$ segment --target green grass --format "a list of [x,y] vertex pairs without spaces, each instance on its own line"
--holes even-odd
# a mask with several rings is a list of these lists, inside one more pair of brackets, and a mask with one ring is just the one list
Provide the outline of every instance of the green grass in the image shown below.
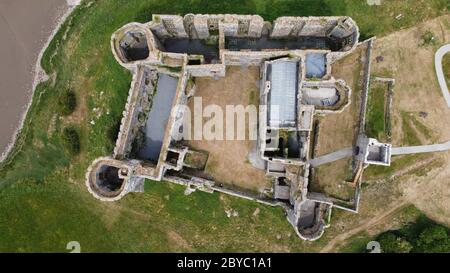
[[[63,252],[68,241],[80,241],[82,251],[239,251],[316,251],[322,246],[323,242],[309,243],[301,241],[294,233],[281,209],[267,207],[248,201],[216,194],[196,193],[186,197],[182,187],[158,183],[149,183],[144,194],[131,194],[119,202],[112,204],[100,203],[87,193],[84,183],[86,169],[94,158],[112,153],[131,81],[130,73],[117,64],[111,52],[110,43],[111,34],[126,23],[134,21],[143,22],[150,20],[152,13],[184,14],[189,13],[259,13],[268,21],[282,15],[351,15],[361,27],[363,37],[386,34],[390,32],[442,14],[446,11],[447,1],[405,1],[386,1],[380,7],[368,7],[363,1],[261,0],[231,0],[227,1],[207,0],[174,1],[158,0],[97,0],[88,6],[86,1],[74,11],[50,44],[42,59],[42,65],[52,80],[39,85],[34,93],[34,99],[12,153],[0,167],[0,252],[58,251]],[[65,151],[61,138],[62,130],[69,124],[65,117],[59,118],[58,105],[62,92],[70,88],[76,95],[81,116],[69,122],[77,128],[80,138],[80,154],[72,155]],[[237,210],[240,217],[226,218],[224,210],[230,208]],[[397,23],[393,18],[393,13],[405,13],[405,19]],[[257,208],[261,211],[255,218],[252,214]],[[94,112],[94,108],[101,109],[101,116]],[[276,234],[281,234],[281,239],[276,239]],[[173,234],[181,235],[182,240]]]
[[447,55],[444,55],[442,63],[443,67],[443,70],[446,77],[447,85],[450,86],[450,54],[445,54]]
[[368,242],[372,241],[373,238],[366,232],[368,231],[363,231],[353,236],[347,240],[344,246],[339,249],[340,254],[341,253],[365,253],[367,250],[367,246]]
[[[148,252],[188,251],[213,252],[224,251],[228,252],[243,251],[307,251],[306,245],[296,235],[286,220],[281,208],[273,208],[242,199],[233,198],[225,195],[195,192],[188,196],[184,196],[184,187],[162,182],[146,181],[146,193],[138,194],[131,194],[117,204],[99,203],[86,195],[80,195],[77,184],[62,188],[59,184],[68,173],[61,171],[49,178],[45,184],[40,184],[33,181],[22,181],[9,187],[8,192],[3,191],[0,195],[0,219],[7,219],[7,222],[0,222],[1,239],[0,252],[14,251],[23,252],[37,251],[52,252],[64,252],[68,241],[79,241],[83,252],[101,251]],[[228,208],[238,212],[239,216],[228,218],[225,212]],[[253,213],[258,209],[259,213],[255,217]],[[173,234],[180,236],[173,239]],[[282,238],[276,238],[279,233]]]
[[387,87],[383,84],[372,84],[372,86],[369,94],[367,115],[366,126],[366,131],[368,136],[374,138],[378,139],[381,141],[385,141],[387,137],[385,131],[385,117],[386,91]]
[[417,155],[413,155],[393,156],[391,164],[389,167],[374,165],[369,166],[364,173],[364,179],[369,180],[376,179],[382,177],[389,177],[396,173],[395,172],[407,167],[428,157],[430,155],[422,154]]

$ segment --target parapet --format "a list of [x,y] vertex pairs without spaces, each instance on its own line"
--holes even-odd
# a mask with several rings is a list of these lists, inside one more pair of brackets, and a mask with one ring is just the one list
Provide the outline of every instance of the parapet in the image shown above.
[[[111,40],[111,44],[115,57],[121,65],[129,69],[138,64],[164,64],[164,59],[168,57],[181,60],[191,55],[199,65],[224,64],[227,55],[233,56],[238,52],[245,52],[252,63],[256,60],[260,62],[264,56],[271,56],[281,51],[287,52],[295,50],[324,50],[333,53],[333,60],[338,55],[350,51],[356,47],[359,37],[359,29],[355,22],[349,17],[280,17],[272,23],[266,21],[258,15],[218,14],[187,14],[183,17],[178,15],[165,15],[155,14],[147,24],[131,23],[126,25],[114,33]],[[256,58],[250,58],[253,54]]]

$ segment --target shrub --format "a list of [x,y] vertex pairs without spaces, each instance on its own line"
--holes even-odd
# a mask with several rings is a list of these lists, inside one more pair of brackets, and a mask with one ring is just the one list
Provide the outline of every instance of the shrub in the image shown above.
[[77,105],[76,93],[69,89],[61,94],[59,98],[59,109],[61,114],[64,115],[69,115],[74,112],[75,109]]
[[66,149],[70,154],[75,155],[79,153],[81,149],[79,133],[78,132],[74,127],[65,127],[63,131],[62,136],[63,142]]
[[422,46],[425,46],[436,45],[437,41],[436,37],[432,31],[428,30],[422,35]]

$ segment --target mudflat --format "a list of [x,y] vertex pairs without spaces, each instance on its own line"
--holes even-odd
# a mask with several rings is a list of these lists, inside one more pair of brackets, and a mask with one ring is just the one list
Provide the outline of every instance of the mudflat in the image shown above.
[[65,0],[0,0],[0,36],[1,37],[0,46],[0,155],[5,152],[9,144],[13,139],[14,134],[20,123],[23,115],[31,99],[34,76],[33,71],[40,52],[45,44],[52,31],[56,26],[58,19],[67,11],[68,7]]

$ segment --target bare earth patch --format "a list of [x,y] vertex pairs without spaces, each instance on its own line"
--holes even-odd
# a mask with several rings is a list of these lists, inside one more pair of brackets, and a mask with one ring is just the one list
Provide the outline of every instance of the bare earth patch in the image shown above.
[[178,250],[192,252],[193,250],[189,243],[177,233],[174,231],[169,231],[168,230],[167,235],[168,240],[172,246],[170,247],[174,250]]
[[343,79],[352,90],[351,101],[350,105],[341,113],[333,114],[329,114],[320,118],[320,126],[317,147],[317,156],[319,156],[352,146],[357,132],[358,120],[359,99],[361,91],[359,81],[359,77],[361,69],[360,60],[360,56],[364,48],[360,47],[354,52],[345,58],[336,62],[333,66],[332,75],[337,79]]

